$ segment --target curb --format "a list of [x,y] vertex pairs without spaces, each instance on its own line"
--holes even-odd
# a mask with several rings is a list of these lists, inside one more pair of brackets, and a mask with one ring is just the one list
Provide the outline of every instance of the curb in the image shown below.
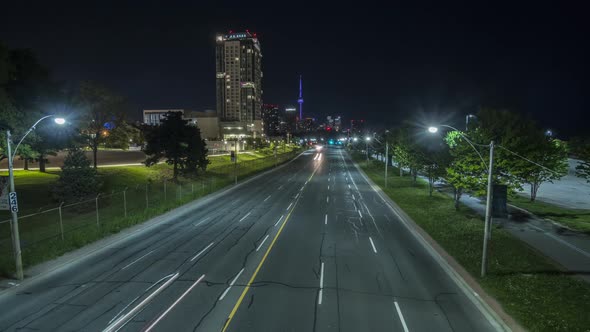
[[356,162],[352,161],[352,163],[367,182],[383,201],[398,217],[404,225],[417,240],[424,245],[427,250],[443,269],[486,318],[491,325],[500,331],[526,331],[523,327],[518,324],[514,319],[505,312],[499,303],[484,290],[474,278],[425,231],[417,224],[377,185],[369,178]]
[[81,261],[99,253],[124,241],[129,240],[138,235],[173,219],[181,215],[188,213],[232,191],[286,166],[301,157],[305,151],[302,151],[292,159],[276,167],[271,168],[253,176],[237,184],[194,200],[136,225],[125,229],[117,233],[88,244],[81,248],[68,252],[63,255],[51,260],[32,266],[25,270],[25,276],[30,276],[21,281],[13,279],[7,279],[1,280],[0,287],[7,287],[0,290],[0,297],[8,295],[17,292],[20,288],[28,286],[39,280],[49,277],[72,264],[75,264]]

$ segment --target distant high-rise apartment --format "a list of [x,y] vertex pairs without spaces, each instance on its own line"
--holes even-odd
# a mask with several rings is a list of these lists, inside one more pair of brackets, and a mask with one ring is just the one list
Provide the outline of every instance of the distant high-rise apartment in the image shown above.
[[279,136],[281,131],[281,122],[282,118],[279,111],[279,106],[275,104],[264,104],[262,111],[263,126],[265,135],[272,137]]
[[262,71],[261,62],[262,56],[260,44],[255,34],[247,31],[238,33],[230,32],[224,35],[218,35],[216,39],[216,100],[217,112],[220,117],[221,132],[224,138],[234,138],[248,136],[256,137],[261,136],[263,131],[261,118],[262,104]]

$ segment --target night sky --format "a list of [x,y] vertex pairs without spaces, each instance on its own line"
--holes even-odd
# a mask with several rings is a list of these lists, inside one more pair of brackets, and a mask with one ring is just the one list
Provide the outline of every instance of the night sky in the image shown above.
[[296,103],[299,73],[304,77],[305,113],[317,116],[341,114],[345,120],[363,118],[376,126],[394,124],[406,118],[449,121],[485,106],[508,108],[533,116],[545,127],[554,129],[563,136],[583,133],[589,119],[589,21],[586,10],[569,2],[512,2],[504,5],[497,1],[487,3],[474,1],[454,4],[440,0],[437,5],[371,5],[368,1],[355,2],[356,7],[337,2],[326,4],[276,1],[274,7],[255,1],[206,1],[224,4],[217,6],[198,4],[205,1],[177,2],[173,1],[97,2],[91,6],[82,3],[12,1],[3,5],[0,17],[0,39],[11,48],[32,47],[57,79],[73,83],[86,79],[99,81],[128,97],[137,110],[133,115],[137,120],[143,108],[184,108],[200,110],[215,108],[215,36],[217,32],[248,30],[257,33],[263,47],[263,102],[283,105]]

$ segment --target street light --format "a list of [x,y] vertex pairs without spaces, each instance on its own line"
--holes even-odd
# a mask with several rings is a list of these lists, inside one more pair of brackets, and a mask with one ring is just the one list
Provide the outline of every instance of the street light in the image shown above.
[[471,118],[476,118],[476,116],[472,114],[468,114],[467,116],[466,114],[466,131],[468,130],[469,120]]
[[[491,227],[492,217],[491,213],[492,205],[492,179],[494,160],[494,141],[492,140],[489,145],[490,150],[489,165],[487,169],[488,171],[487,195],[486,200],[486,209],[484,227],[484,231],[483,248],[481,268],[481,277],[485,277],[487,270],[487,261],[488,241],[491,236]],[[449,128],[458,132],[463,139],[465,139],[478,155],[485,166],[485,162],[479,152],[468,138],[456,128],[446,125],[439,125],[441,126]],[[428,130],[431,133],[436,133],[439,129],[436,127],[429,127]]]
[[[388,163],[389,159],[388,152],[389,147],[387,137],[385,137],[385,162],[384,181],[385,186],[387,189],[388,183]],[[381,144],[384,144],[376,138],[374,138],[375,140]],[[390,130],[386,130],[384,134],[388,134]]]
[[[23,141],[36,127],[41,121],[50,117],[54,117],[54,115],[48,115],[41,118],[34,123],[19,141],[14,150],[14,152],[11,151],[12,136],[11,135],[10,129],[6,129],[9,176],[10,190],[9,196],[10,208],[12,217],[11,222],[12,237],[17,279],[21,280],[24,278],[22,262],[22,256],[20,244],[20,238],[18,226],[18,211],[17,198],[14,181],[13,162],[19,147]],[[64,118],[57,117],[53,120],[58,124],[62,125],[66,122]]]
[[368,145],[371,139],[371,138],[367,136],[365,139],[366,141],[366,157],[368,163],[369,160],[369,156]]

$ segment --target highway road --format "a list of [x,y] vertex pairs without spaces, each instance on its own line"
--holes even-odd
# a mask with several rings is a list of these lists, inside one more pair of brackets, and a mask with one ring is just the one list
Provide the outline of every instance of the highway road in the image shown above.
[[55,272],[48,276],[23,284],[0,295],[0,330],[81,331],[410,331],[496,331],[497,326],[447,273],[421,242],[416,239],[397,216],[364,179],[345,152],[339,149],[325,149],[321,152],[308,151],[290,163],[220,195],[214,195],[193,204],[187,211]]

